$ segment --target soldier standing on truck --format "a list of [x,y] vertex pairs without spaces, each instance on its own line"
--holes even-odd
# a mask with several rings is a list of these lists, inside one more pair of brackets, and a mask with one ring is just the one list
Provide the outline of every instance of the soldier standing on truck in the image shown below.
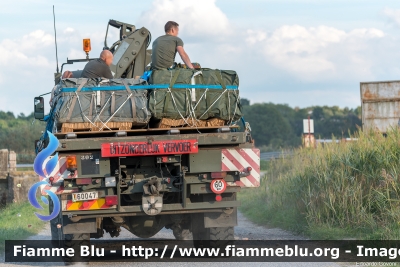
[[189,57],[185,51],[183,47],[183,41],[178,37],[179,29],[179,24],[173,21],[168,21],[165,25],[165,35],[159,37],[153,42],[152,51],[152,61],[151,65],[152,69],[162,69],[171,68],[175,60],[176,52],[178,52],[181,58],[188,68],[194,69]]

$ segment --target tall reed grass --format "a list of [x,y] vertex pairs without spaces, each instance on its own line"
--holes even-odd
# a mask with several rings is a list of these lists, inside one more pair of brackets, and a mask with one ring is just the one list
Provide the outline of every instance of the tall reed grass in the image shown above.
[[366,239],[400,239],[400,131],[394,128],[385,137],[378,133],[361,131],[352,136],[358,141],[327,144],[314,149],[306,148],[297,149],[292,157],[269,162],[268,170],[259,188],[246,190],[240,196],[243,203],[243,210],[258,222],[271,224],[306,233],[312,237],[321,238],[342,238],[346,235]]

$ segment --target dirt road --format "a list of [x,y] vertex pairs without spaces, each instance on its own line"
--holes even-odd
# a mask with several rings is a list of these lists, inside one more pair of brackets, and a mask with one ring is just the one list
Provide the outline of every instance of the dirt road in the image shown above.
[[[158,267],[161,266],[181,266],[202,267],[212,267],[255,266],[281,267],[286,266],[293,266],[306,267],[310,266],[314,267],[325,266],[325,267],[332,266],[345,266],[334,263],[254,263],[250,262],[226,263],[213,263],[195,262],[185,263],[181,262],[173,263],[157,263],[153,262],[145,263],[113,263],[91,262],[89,266],[105,266],[109,267],[134,266]],[[256,225],[249,221],[240,213],[238,213],[238,225],[235,229],[235,239],[246,240],[297,240],[306,239],[303,237],[294,235],[278,228],[269,228]],[[0,267],[33,266],[64,266],[63,262],[58,264],[50,263],[4,263],[4,259],[1,259]],[[31,240],[51,240],[50,226],[46,224],[46,227],[37,235],[30,237]],[[175,239],[171,231],[163,228],[154,238],[157,239]],[[131,239],[136,237],[126,230],[122,229],[119,239]],[[108,239],[112,239],[108,234],[103,238]]]

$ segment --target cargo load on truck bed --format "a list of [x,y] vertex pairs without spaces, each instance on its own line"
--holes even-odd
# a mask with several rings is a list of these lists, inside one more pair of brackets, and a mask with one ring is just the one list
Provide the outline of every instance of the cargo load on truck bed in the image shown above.
[[145,127],[149,122],[151,115],[148,109],[147,96],[148,93],[146,89],[131,90],[129,86],[147,84],[144,80],[138,79],[113,79],[107,80],[79,78],[69,78],[67,79],[62,79],[56,88],[54,93],[52,118],[54,122],[54,127],[63,132],[73,131],[79,129],[89,129],[93,131],[114,128],[121,130],[128,130],[134,127]]
[[148,83],[142,79],[110,79],[105,80],[97,79],[75,78],[61,79],[54,91],[54,96],[52,102],[53,109],[51,115],[53,125],[53,132],[93,131],[112,130],[127,130],[148,127],[151,117],[153,122],[149,125],[153,128],[193,127],[208,127],[229,125],[242,117],[238,87],[239,81],[236,71],[203,69],[199,70],[181,69],[165,70],[153,70]]
[[235,71],[225,70],[199,69],[201,70],[182,69],[178,69],[168,70],[157,70],[153,71],[150,77],[150,84],[154,85],[154,89],[149,92],[149,109],[154,119],[161,120],[160,127],[167,126],[171,127],[184,125],[191,126],[222,126],[238,120],[242,115],[238,88],[239,84],[239,78]]

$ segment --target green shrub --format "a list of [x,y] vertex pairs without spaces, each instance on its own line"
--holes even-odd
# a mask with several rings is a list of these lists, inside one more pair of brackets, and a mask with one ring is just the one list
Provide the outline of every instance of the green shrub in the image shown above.
[[340,238],[347,234],[355,235],[359,238],[372,239],[400,239],[400,230],[400,132],[395,128],[385,137],[378,133],[370,132],[360,132],[353,136],[358,141],[327,144],[314,149],[301,148],[296,150],[293,158],[279,159],[270,162],[266,174],[262,179],[261,186],[250,193],[248,189],[242,193],[241,198],[245,210],[252,209],[250,200],[256,196],[263,201],[260,205],[265,205],[266,212],[262,213],[263,221],[278,225],[284,225],[289,229],[296,230],[318,238]]

